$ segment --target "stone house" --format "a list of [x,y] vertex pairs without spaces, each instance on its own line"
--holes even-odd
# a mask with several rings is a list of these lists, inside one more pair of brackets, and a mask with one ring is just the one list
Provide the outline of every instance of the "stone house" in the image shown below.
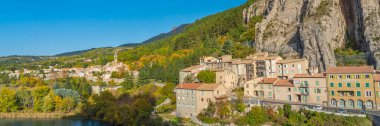
[[190,83],[183,83],[185,84],[181,84],[177,85],[175,90],[176,96],[176,103],[177,101],[176,110],[176,116],[178,117],[185,118],[189,118],[196,117],[203,109],[207,108],[210,103],[214,103],[218,101],[220,99],[225,99],[227,94],[227,91],[225,87],[219,84],[210,84]]

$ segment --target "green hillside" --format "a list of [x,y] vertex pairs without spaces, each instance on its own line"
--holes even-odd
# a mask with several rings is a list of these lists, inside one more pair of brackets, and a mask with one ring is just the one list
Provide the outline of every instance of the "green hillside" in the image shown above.
[[[254,0],[249,0],[248,2],[238,7],[234,8],[212,15],[200,19],[191,24],[182,26],[179,33],[177,30],[175,33],[162,37],[149,39],[150,41],[139,46],[133,47],[101,48],[94,49],[66,54],[46,60],[24,64],[21,66],[28,68],[35,68],[34,66],[40,65],[44,68],[50,66],[55,66],[59,68],[72,67],[87,67],[91,65],[103,65],[113,60],[113,54],[116,49],[120,51],[118,59],[123,62],[129,65],[132,70],[140,70],[139,84],[144,84],[148,82],[147,80],[152,79],[168,82],[177,83],[179,70],[192,65],[197,64],[200,57],[206,55],[219,56],[223,54],[231,54],[236,58],[241,58],[255,51],[252,47],[248,47],[254,38],[254,24],[260,21],[261,17],[256,17],[247,28],[243,26],[242,15],[242,10],[252,4]],[[92,61],[84,62],[84,60],[90,59]]]
[[247,3],[241,6],[224,11],[201,19],[191,24],[182,32],[175,35],[140,46],[133,49],[124,51],[119,57],[120,60],[130,65],[132,69],[140,70],[139,83],[142,84],[147,83],[149,79],[161,80],[161,81],[177,83],[178,81],[178,74],[179,70],[198,63],[200,57],[206,55],[219,56],[223,54],[231,54],[236,58],[241,58],[255,51],[252,47],[246,46],[252,41],[254,37],[251,33],[254,32],[253,27],[261,18],[255,18],[248,27],[244,27],[241,14],[243,9],[252,3],[254,1],[248,1]]

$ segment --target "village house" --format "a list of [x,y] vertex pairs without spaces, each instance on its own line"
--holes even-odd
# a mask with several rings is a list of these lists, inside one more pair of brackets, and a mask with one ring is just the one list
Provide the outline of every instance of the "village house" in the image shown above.
[[253,96],[258,98],[273,99],[274,99],[274,95],[273,88],[274,83],[280,79],[276,78],[263,78],[260,82],[256,83],[258,84],[253,87],[254,88],[253,93],[254,91],[254,95]]
[[223,69],[225,70],[214,70],[216,74],[216,79],[215,77],[216,81],[214,82],[221,84],[229,90],[231,90],[235,88],[240,87],[240,85],[238,85],[238,75],[230,70]]
[[281,60],[277,61],[276,66],[277,64],[278,74],[277,72],[278,77],[283,79],[287,79],[294,78],[292,77],[296,74],[304,74],[308,73],[308,68],[309,63],[308,60],[304,59],[284,59],[286,60]]
[[273,90],[274,94],[274,98],[275,100],[284,101],[295,101],[294,93],[294,87],[293,83],[289,80],[280,79],[276,79],[278,80],[273,83],[274,87]]
[[193,66],[180,70],[179,75],[179,82],[180,84],[185,83],[190,83],[185,81],[190,81],[185,79],[189,79],[193,81],[194,82],[198,82],[198,79],[197,81],[196,77],[200,71],[206,70],[206,65],[195,65],[197,66]]
[[327,94],[326,77],[322,74],[296,74],[293,79],[293,83],[295,87],[294,90],[296,96],[295,99],[296,102],[306,103],[313,104],[324,105],[328,105]]
[[377,109],[380,109],[380,105],[379,107],[380,103],[380,74],[378,73],[377,72],[374,76],[374,80],[375,92],[375,96],[377,107],[376,105]]
[[219,84],[210,84],[188,83],[183,83],[185,84],[181,84],[177,85],[175,90],[176,96],[177,107],[176,110],[176,116],[178,117],[185,118],[189,118],[196,117],[203,109],[207,108],[210,103],[214,103],[221,99],[225,99],[227,93],[226,88]]
[[328,68],[326,72],[325,71],[327,81],[328,89],[328,95],[329,105],[335,107],[346,108],[367,109],[371,109],[376,108],[375,99],[376,99],[375,95],[374,84],[374,69],[369,66],[362,66],[358,67],[332,67]]
[[254,66],[253,64],[255,70],[254,77],[261,77],[272,78],[276,78],[277,76],[277,72],[276,67],[277,69],[276,63],[280,60],[282,60],[283,59],[279,56],[274,55],[270,56],[269,55],[269,54],[265,52],[266,53],[260,53],[251,55],[246,57],[245,60],[252,60],[254,64]]

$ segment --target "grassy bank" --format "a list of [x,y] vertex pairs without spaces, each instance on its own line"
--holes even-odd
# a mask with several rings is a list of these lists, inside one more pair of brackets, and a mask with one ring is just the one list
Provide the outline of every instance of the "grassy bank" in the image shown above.
[[29,112],[13,112],[11,113],[0,113],[0,118],[35,118],[52,119],[63,118],[70,117],[74,117],[78,114],[74,113],[62,113],[58,112],[50,113],[45,113]]

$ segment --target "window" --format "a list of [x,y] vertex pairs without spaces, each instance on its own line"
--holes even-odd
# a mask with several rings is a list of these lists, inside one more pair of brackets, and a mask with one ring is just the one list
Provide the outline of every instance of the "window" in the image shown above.
[[366,91],[366,96],[368,97],[372,96],[372,92],[370,91]]
[[355,78],[358,79],[360,78],[360,75],[355,75]]
[[291,101],[292,99],[291,95],[288,95],[288,100]]
[[204,100],[204,98],[201,98],[202,103]]
[[380,97],[380,91],[377,92],[377,97]]
[[351,75],[346,75],[347,80],[348,79],[351,79]]
[[269,98],[272,98],[272,92],[269,92]]
[[365,83],[366,87],[370,87],[370,84],[369,83]]
[[249,88],[249,84],[246,84],[246,88]]
[[301,69],[301,64],[298,64],[298,69]]
[[330,75],[329,78],[332,79],[334,78],[334,75]]
[[331,96],[334,96],[335,94],[335,92],[333,91],[331,91]]
[[351,87],[351,83],[347,83],[346,85],[347,87]]
[[293,63],[292,65],[293,69],[295,66]]
[[284,68],[287,68],[287,65],[284,65]]
[[339,96],[344,96],[344,92],[340,92],[338,91]]
[[365,75],[365,78],[370,78],[370,75]]
[[316,90],[315,88],[315,93],[321,93],[321,89],[317,88]]
[[330,83],[330,87],[334,87],[334,83]]
[[264,85],[261,84],[261,89],[264,89]]
[[316,97],[317,101],[320,101],[320,96],[318,96]]
[[357,96],[361,96],[361,91],[357,91]]
[[356,87],[360,87],[360,83],[356,83]]
[[291,92],[291,88],[288,88],[288,92]]
[[316,86],[319,86],[319,81],[314,82],[316,83]]
[[342,75],[338,75],[338,79],[342,79]]
[[342,83],[338,83],[338,86],[341,87],[342,87]]
[[268,89],[272,89],[272,85],[268,85]]

